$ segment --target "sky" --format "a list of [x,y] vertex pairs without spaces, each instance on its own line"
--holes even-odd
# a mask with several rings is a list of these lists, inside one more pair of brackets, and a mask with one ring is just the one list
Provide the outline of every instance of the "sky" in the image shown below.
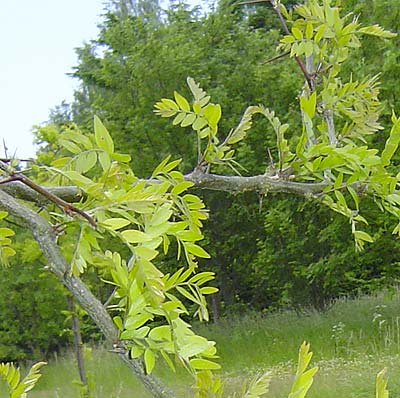
[[32,126],[45,122],[48,118],[49,110],[64,101],[70,102],[73,97],[73,90],[77,82],[66,75],[77,62],[74,48],[81,46],[86,41],[96,38],[103,8],[103,0],[0,0],[0,7],[0,52],[0,157],[4,157],[3,139],[10,155],[15,153],[18,158],[32,157],[34,153],[32,130]]

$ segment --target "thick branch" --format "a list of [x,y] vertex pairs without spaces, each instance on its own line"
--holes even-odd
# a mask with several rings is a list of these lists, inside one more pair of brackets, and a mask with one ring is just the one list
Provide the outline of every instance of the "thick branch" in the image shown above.
[[[96,298],[79,277],[71,275],[67,272],[68,268],[68,264],[62,255],[56,242],[54,234],[50,224],[42,217],[29,208],[19,202],[14,198],[2,190],[0,190],[0,207],[11,215],[20,220],[31,231],[34,238],[38,242],[51,270],[55,273],[100,329],[109,342],[116,342],[118,339],[118,331],[111,318],[100,301]],[[119,352],[122,359],[140,379],[147,389],[157,398],[173,398],[174,394],[164,385],[158,379],[151,375],[146,375],[141,361],[137,359],[130,359],[127,352]]]
[[186,175],[185,179],[194,183],[196,187],[204,189],[223,191],[236,194],[248,191],[254,191],[261,194],[265,194],[271,192],[278,192],[293,193],[305,196],[316,196],[322,193],[323,189],[328,185],[324,182],[312,183],[306,183],[290,181],[276,176],[260,175],[248,177],[238,176],[227,176],[205,173],[198,169]]
[[[35,203],[39,206],[44,206],[50,203],[49,199],[44,196],[38,192],[18,181],[13,181],[0,185],[0,190],[1,190],[16,198],[17,198]],[[58,186],[56,187],[46,187],[47,191],[69,203],[74,203],[78,202],[82,199],[83,195],[82,191],[76,187],[70,186]]]
[[[270,176],[265,174],[247,177],[239,176],[227,176],[207,173],[199,169],[195,169],[194,171],[184,176],[186,180],[194,183],[196,188],[207,189],[227,192],[235,194],[251,191],[263,194],[275,192],[292,193],[304,196],[313,195],[318,196],[328,184],[324,182],[315,182],[305,183],[292,181],[278,176]],[[17,182],[12,182],[6,184],[0,185],[0,192],[3,191],[14,197],[33,202],[42,206],[48,204],[48,200],[26,186]],[[45,187],[48,191],[53,193],[68,202],[74,203],[81,200],[84,195],[79,188],[72,186],[64,186],[60,187]]]

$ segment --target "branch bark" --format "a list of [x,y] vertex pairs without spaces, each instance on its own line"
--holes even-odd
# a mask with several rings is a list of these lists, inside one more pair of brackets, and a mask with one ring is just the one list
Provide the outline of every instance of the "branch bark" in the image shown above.
[[[247,176],[229,176],[207,173],[197,168],[190,173],[185,175],[185,180],[193,182],[195,187],[203,189],[222,191],[237,194],[249,191],[253,191],[262,194],[282,192],[285,193],[291,193],[303,196],[313,196],[318,197],[329,183],[323,182],[298,182],[292,181],[278,175],[271,176],[266,174],[246,177]],[[30,188],[18,182],[12,182],[0,185],[0,190],[15,198],[32,202],[40,206],[44,206],[50,202],[47,199]],[[45,187],[48,191],[71,203],[78,202],[83,199],[85,195],[80,189],[75,186],[62,186],[60,187]]]
[[[96,324],[110,343],[118,341],[118,331],[111,318],[102,304],[92,293],[79,277],[71,275],[67,272],[68,268],[68,264],[62,255],[56,242],[54,234],[50,224],[42,217],[32,210],[1,189],[0,192],[0,207],[11,215],[20,220],[31,232],[34,238],[39,244],[43,254],[47,259],[50,269],[54,272]],[[174,398],[174,393],[158,379],[152,375],[147,375],[144,370],[141,360],[129,358],[127,350],[120,350],[119,355],[148,390],[155,398]]]
[[278,176],[270,176],[265,174],[247,177],[239,176],[228,176],[206,173],[198,169],[196,169],[189,174],[185,175],[185,180],[193,182],[197,188],[223,191],[236,194],[248,191],[254,191],[261,194],[265,194],[275,192],[292,193],[304,196],[318,196],[328,184],[325,182],[307,183],[291,181]]

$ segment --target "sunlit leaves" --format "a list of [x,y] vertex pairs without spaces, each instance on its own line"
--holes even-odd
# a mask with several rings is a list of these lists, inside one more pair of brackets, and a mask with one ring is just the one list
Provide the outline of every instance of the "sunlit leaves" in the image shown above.
[[114,152],[114,144],[112,139],[108,131],[103,124],[100,119],[96,116],[94,118],[94,129],[96,144],[97,144],[99,148],[103,149],[106,153],[110,155]]
[[319,368],[315,367],[307,370],[309,364],[312,356],[312,354],[309,350],[309,344],[304,342],[301,346],[299,352],[299,356],[297,370],[295,378],[288,398],[305,398],[307,393],[313,382],[313,377]]
[[359,32],[362,33],[370,35],[377,36],[383,38],[392,38],[397,36],[397,34],[383,29],[382,27],[376,24],[375,25],[364,27],[359,29]]
[[378,373],[376,377],[376,398],[389,398],[389,392],[387,389],[388,378],[387,375],[387,371],[388,370],[384,369]]
[[222,398],[223,394],[223,389],[224,385],[220,378],[216,376],[209,370],[205,370],[197,372],[196,377],[196,382],[194,387],[195,389],[195,398]]
[[389,137],[386,142],[385,147],[382,153],[382,165],[387,166],[389,165],[392,157],[398,148],[400,141],[400,120],[393,112],[392,116],[392,120],[393,126],[390,133]]
[[[10,238],[15,235],[14,231],[12,229],[5,227],[0,227],[0,262],[6,267],[9,263],[9,258],[16,254],[15,250],[10,246],[12,242]],[[4,220],[8,215],[8,213],[4,211],[0,211],[0,220]]]
[[242,396],[248,398],[259,398],[263,396],[268,392],[270,383],[272,378],[272,372],[267,370],[264,374],[254,377],[245,388]]
[[0,363],[0,375],[6,383],[8,387],[9,391],[9,398],[26,398],[28,392],[32,390],[41,376],[39,371],[42,366],[46,365],[46,362],[38,362],[31,367],[28,373],[22,381],[21,378],[20,369],[15,367],[12,363]]

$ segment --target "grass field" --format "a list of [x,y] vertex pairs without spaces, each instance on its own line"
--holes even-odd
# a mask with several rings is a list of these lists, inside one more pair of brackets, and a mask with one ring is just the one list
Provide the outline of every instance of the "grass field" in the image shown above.
[[[400,294],[396,291],[388,293],[348,300],[339,300],[326,312],[305,312],[301,315],[289,311],[275,314],[248,314],[240,318],[224,319],[219,324],[194,326],[196,331],[217,342],[223,368],[221,375],[226,382],[226,397],[235,392],[239,392],[244,381],[265,369],[271,369],[275,375],[268,398],[287,397],[295,369],[298,349],[303,340],[310,342],[314,356],[311,365],[319,365],[319,370],[308,398],[357,398],[374,396],[374,382],[376,373],[384,367],[388,368],[390,392],[392,396],[400,396]],[[87,363],[88,373],[93,385],[93,396],[97,398],[145,398],[149,397],[132,375],[113,354],[97,347],[90,354]],[[68,353],[61,357],[50,360],[37,387],[31,394],[31,398],[79,398],[79,387],[71,381],[79,379],[72,354]],[[156,371],[163,380],[176,390],[179,397],[190,397],[191,378],[180,371],[176,376],[163,367]],[[0,396],[7,396],[3,391],[0,383]]]

